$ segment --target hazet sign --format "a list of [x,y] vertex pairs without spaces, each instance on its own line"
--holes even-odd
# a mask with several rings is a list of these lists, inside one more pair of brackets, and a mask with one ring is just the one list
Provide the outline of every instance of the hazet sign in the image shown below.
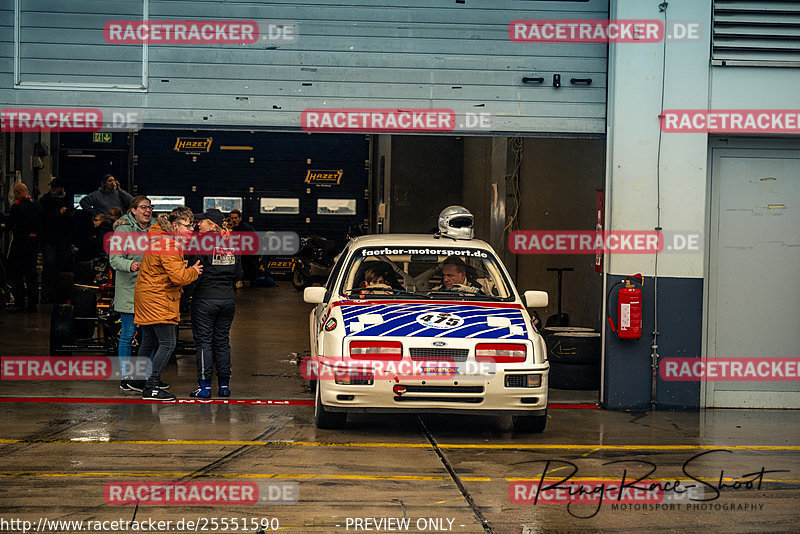
[[210,148],[212,144],[213,138],[197,138],[177,137],[174,149],[175,151],[182,152],[187,154],[205,152],[210,152]]
[[305,180],[305,183],[319,185],[339,185],[343,173],[343,169],[338,170],[308,170]]

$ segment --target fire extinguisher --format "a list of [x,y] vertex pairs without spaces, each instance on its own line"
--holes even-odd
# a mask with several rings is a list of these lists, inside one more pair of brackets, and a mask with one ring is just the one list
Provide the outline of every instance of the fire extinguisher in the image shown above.
[[616,283],[613,287],[624,282],[625,286],[617,292],[617,316],[620,328],[616,328],[610,315],[608,319],[612,332],[615,332],[620,339],[637,339],[641,337],[642,327],[642,291],[631,282],[630,278],[640,278],[640,284],[643,288],[643,277],[640,273]]

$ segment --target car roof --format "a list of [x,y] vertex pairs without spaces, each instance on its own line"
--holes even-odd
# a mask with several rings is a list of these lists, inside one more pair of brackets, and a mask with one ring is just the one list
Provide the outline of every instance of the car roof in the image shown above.
[[481,240],[475,239],[465,240],[461,239],[457,240],[447,237],[437,237],[431,234],[393,234],[376,234],[360,236],[353,239],[350,244],[351,248],[360,247],[385,246],[411,246],[416,247],[420,246],[444,248],[464,248],[481,249],[494,252],[494,249],[487,243]]

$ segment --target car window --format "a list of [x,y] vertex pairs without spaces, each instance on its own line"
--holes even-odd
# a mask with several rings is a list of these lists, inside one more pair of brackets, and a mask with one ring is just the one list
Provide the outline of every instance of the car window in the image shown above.
[[427,298],[461,300],[514,300],[514,292],[509,285],[498,260],[492,252],[482,249],[443,247],[439,248],[421,247],[403,247],[382,246],[361,248],[355,251],[346,268],[339,291],[341,296],[358,299]]
[[326,289],[330,292],[333,291],[335,283],[344,264],[349,251],[347,246],[337,259],[334,266],[325,285]]

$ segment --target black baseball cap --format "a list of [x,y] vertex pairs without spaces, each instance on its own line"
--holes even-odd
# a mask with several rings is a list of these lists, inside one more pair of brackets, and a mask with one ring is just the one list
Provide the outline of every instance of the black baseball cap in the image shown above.
[[225,218],[224,214],[218,209],[213,208],[195,216],[195,221],[199,221],[207,218],[219,226],[222,226]]

